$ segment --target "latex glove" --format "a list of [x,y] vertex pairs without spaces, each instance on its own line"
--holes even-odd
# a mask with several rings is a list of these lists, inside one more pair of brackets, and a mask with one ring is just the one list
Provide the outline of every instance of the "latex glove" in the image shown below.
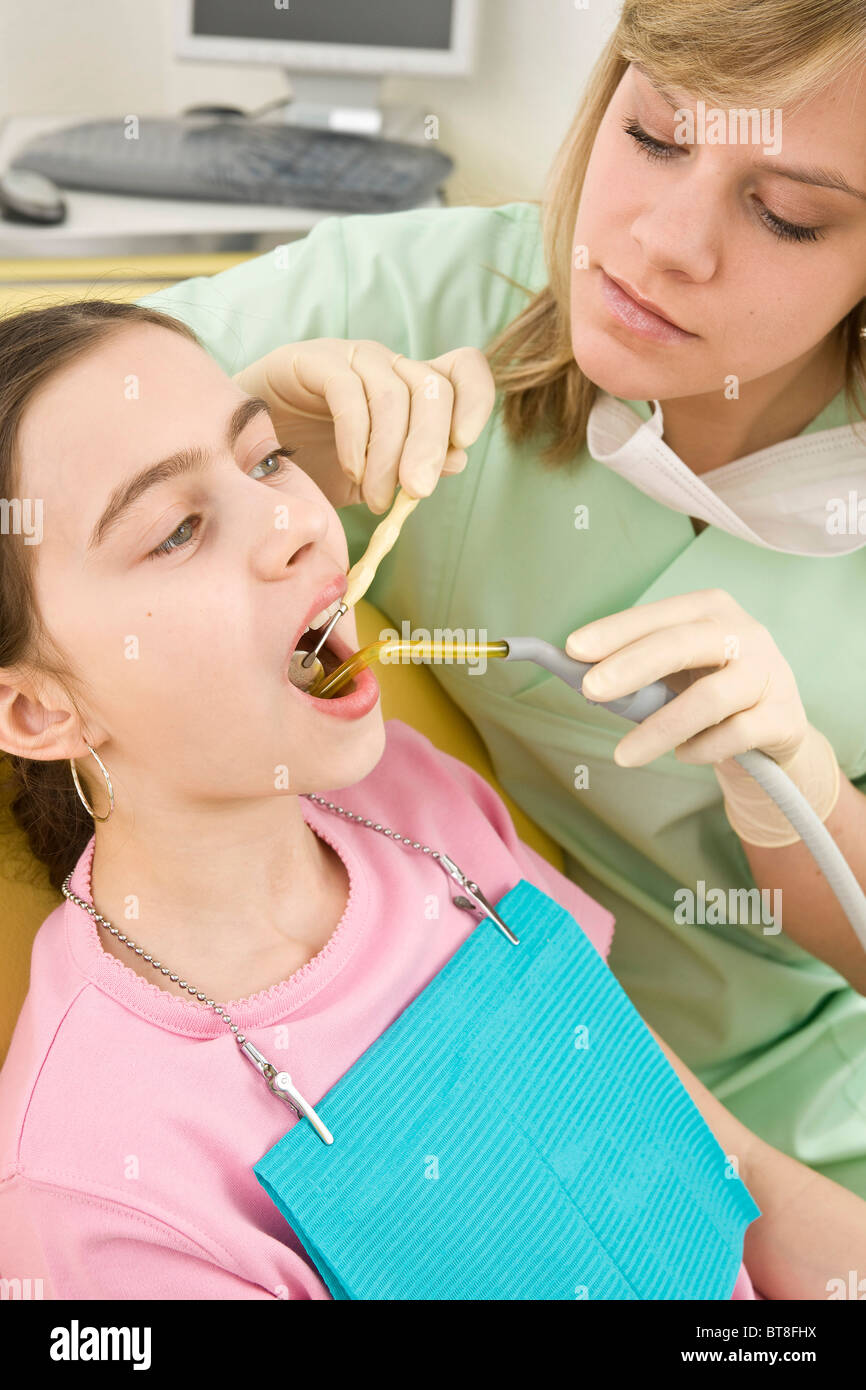
[[766,628],[757,622],[723,589],[706,589],[637,606],[587,624],[569,634],[565,649],[571,657],[599,664],[585,677],[582,688],[589,699],[606,701],[630,693],[659,678],[681,694],[627,733],[614,750],[614,760],[621,766],[642,766],[672,749],[681,762],[715,764],[755,747],[782,762],[794,757],[805,741],[809,727],[793,673]]
[[467,463],[466,449],[478,438],[493,408],[496,388],[484,354],[474,347],[456,348],[429,361],[412,361],[375,341],[323,338],[282,345],[236,374],[233,379],[244,391],[267,401],[275,431],[283,447],[298,447],[297,464],[315,481],[335,508],[363,501],[375,514],[387,510],[398,482],[413,497],[426,497],[433,491],[441,475],[460,472]]

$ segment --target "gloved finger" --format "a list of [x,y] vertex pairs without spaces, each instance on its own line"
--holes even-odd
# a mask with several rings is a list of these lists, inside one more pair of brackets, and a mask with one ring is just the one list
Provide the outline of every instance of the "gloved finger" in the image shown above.
[[[292,414],[321,417],[323,399],[333,421],[335,446],[341,467],[357,485],[362,481],[371,426],[367,397],[363,381],[352,368],[352,360],[357,344],[338,340],[321,340],[300,346],[292,345],[287,358],[281,349],[260,360],[272,396],[286,402],[287,426],[290,430]],[[280,426],[272,408],[272,418],[279,434]]]
[[412,497],[426,497],[434,490],[451,447],[450,441],[455,394],[451,382],[428,363],[409,360],[404,357],[395,363],[394,370],[401,374],[410,392],[410,409],[409,424],[399,465],[399,483]]
[[451,447],[446,455],[442,470],[442,474],[455,474],[461,472],[465,468],[468,461],[468,453],[464,450]]
[[597,662],[619,649],[657,630],[695,621],[707,617],[716,616],[724,629],[726,615],[733,621],[744,612],[725,591],[712,589],[695,591],[636,606],[588,623],[570,633],[565,644],[566,653],[578,660]]
[[787,697],[773,698],[771,686],[764,698],[751,707],[727,718],[714,727],[690,739],[676,749],[676,757],[684,762],[717,763],[752,748],[759,749],[779,761],[794,755],[801,746],[809,726],[801,701]]
[[464,346],[445,353],[432,360],[430,365],[449,379],[454,391],[454,406],[450,434],[451,441],[456,448],[465,449],[474,443],[487,423],[495,403],[496,389],[493,375],[484,353],[477,348]]
[[741,670],[730,666],[702,678],[627,733],[614,750],[614,761],[621,766],[641,766],[670,751],[734,715],[755,708],[764,697],[770,677],[766,674],[756,679],[751,667]]
[[338,372],[325,383],[324,397],[333,420],[335,448],[341,467],[356,484],[363,484],[366,469],[365,454],[371,430],[370,416],[365,390],[360,378],[351,372]]
[[383,345],[368,339],[357,343],[352,360],[352,368],[362,380],[367,398],[371,425],[361,486],[363,500],[374,513],[384,512],[390,505],[398,479],[407,432],[410,427],[411,398],[409,389],[399,368],[405,360]]
[[750,749],[762,747],[764,742],[778,740],[778,728],[773,712],[762,705],[758,705],[746,710],[740,711],[730,716],[711,729],[707,729],[676,748],[675,755],[682,762],[695,764],[718,763]]
[[724,634],[716,618],[705,618],[654,631],[634,641],[598,662],[582,681],[582,693],[592,700],[605,702],[631,693],[654,681],[673,673],[694,668],[722,667],[726,663]]

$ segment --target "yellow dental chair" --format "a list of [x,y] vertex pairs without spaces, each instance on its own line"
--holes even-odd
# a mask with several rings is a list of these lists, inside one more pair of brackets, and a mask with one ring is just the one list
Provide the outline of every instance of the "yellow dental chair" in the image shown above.
[[[5,1057],[14,1026],[28,987],[31,946],[35,933],[47,914],[64,899],[47,882],[47,870],[30,855],[25,838],[13,821],[8,806],[8,791],[0,805],[0,1064]],[[463,760],[486,778],[507,803],[519,836],[561,870],[564,865],[560,848],[529,820],[497,782],[485,747],[471,723],[443,691],[432,671],[421,665],[377,665],[373,669],[380,686],[384,719],[398,718],[425,734],[437,747]],[[363,599],[355,609],[360,646],[376,640],[383,628],[394,626],[391,619]]]

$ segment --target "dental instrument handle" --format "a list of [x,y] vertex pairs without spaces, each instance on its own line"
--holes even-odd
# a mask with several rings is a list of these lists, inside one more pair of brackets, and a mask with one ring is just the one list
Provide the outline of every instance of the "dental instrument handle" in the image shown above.
[[[555,674],[579,693],[583,693],[581,688],[583,679],[592,668],[593,663],[585,663],[570,657],[562,650],[542,639],[534,637],[510,637],[503,639],[508,645],[508,654],[505,660],[529,660]],[[635,722],[640,722],[674,698],[677,693],[659,680],[634,693],[609,702],[589,701]]]
[[338,607],[320,634],[315,644],[302,659],[301,665],[306,668],[310,667],[319,654],[337,623],[359,600],[369,588],[380,562],[395,544],[405,519],[414,509],[420,499],[413,498],[400,487],[392,509],[373,531],[365,552],[348,573],[346,591]]
[[[756,748],[735,756],[735,760],[756,780],[783,812],[808,848],[843,910],[862,946],[866,951],[866,895],[825,824],[788,775],[770,756]],[[529,660],[554,674],[582,695],[582,681],[593,665],[572,658],[551,643],[537,637],[512,637],[504,639],[508,648],[507,660]],[[637,724],[676,697],[676,693],[659,680],[631,694],[611,701],[590,701]]]
[[401,486],[391,510],[376,527],[372,534],[365,553],[348,572],[347,589],[342,601],[347,610],[355,605],[368,589],[382,560],[395,544],[404,522],[417,505],[420,499],[411,497]]

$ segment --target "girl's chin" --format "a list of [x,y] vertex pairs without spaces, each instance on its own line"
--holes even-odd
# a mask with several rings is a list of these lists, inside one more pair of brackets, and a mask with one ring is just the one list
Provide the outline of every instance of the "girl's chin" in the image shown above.
[[[359,724],[348,726],[353,730],[344,738],[342,748],[333,743],[321,750],[309,775],[304,778],[304,789],[319,794],[329,790],[352,786],[367,777],[379,763],[386,747],[386,731],[381,714],[374,711]],[[308,759],[311,750],[309,744],[305,751]]]

